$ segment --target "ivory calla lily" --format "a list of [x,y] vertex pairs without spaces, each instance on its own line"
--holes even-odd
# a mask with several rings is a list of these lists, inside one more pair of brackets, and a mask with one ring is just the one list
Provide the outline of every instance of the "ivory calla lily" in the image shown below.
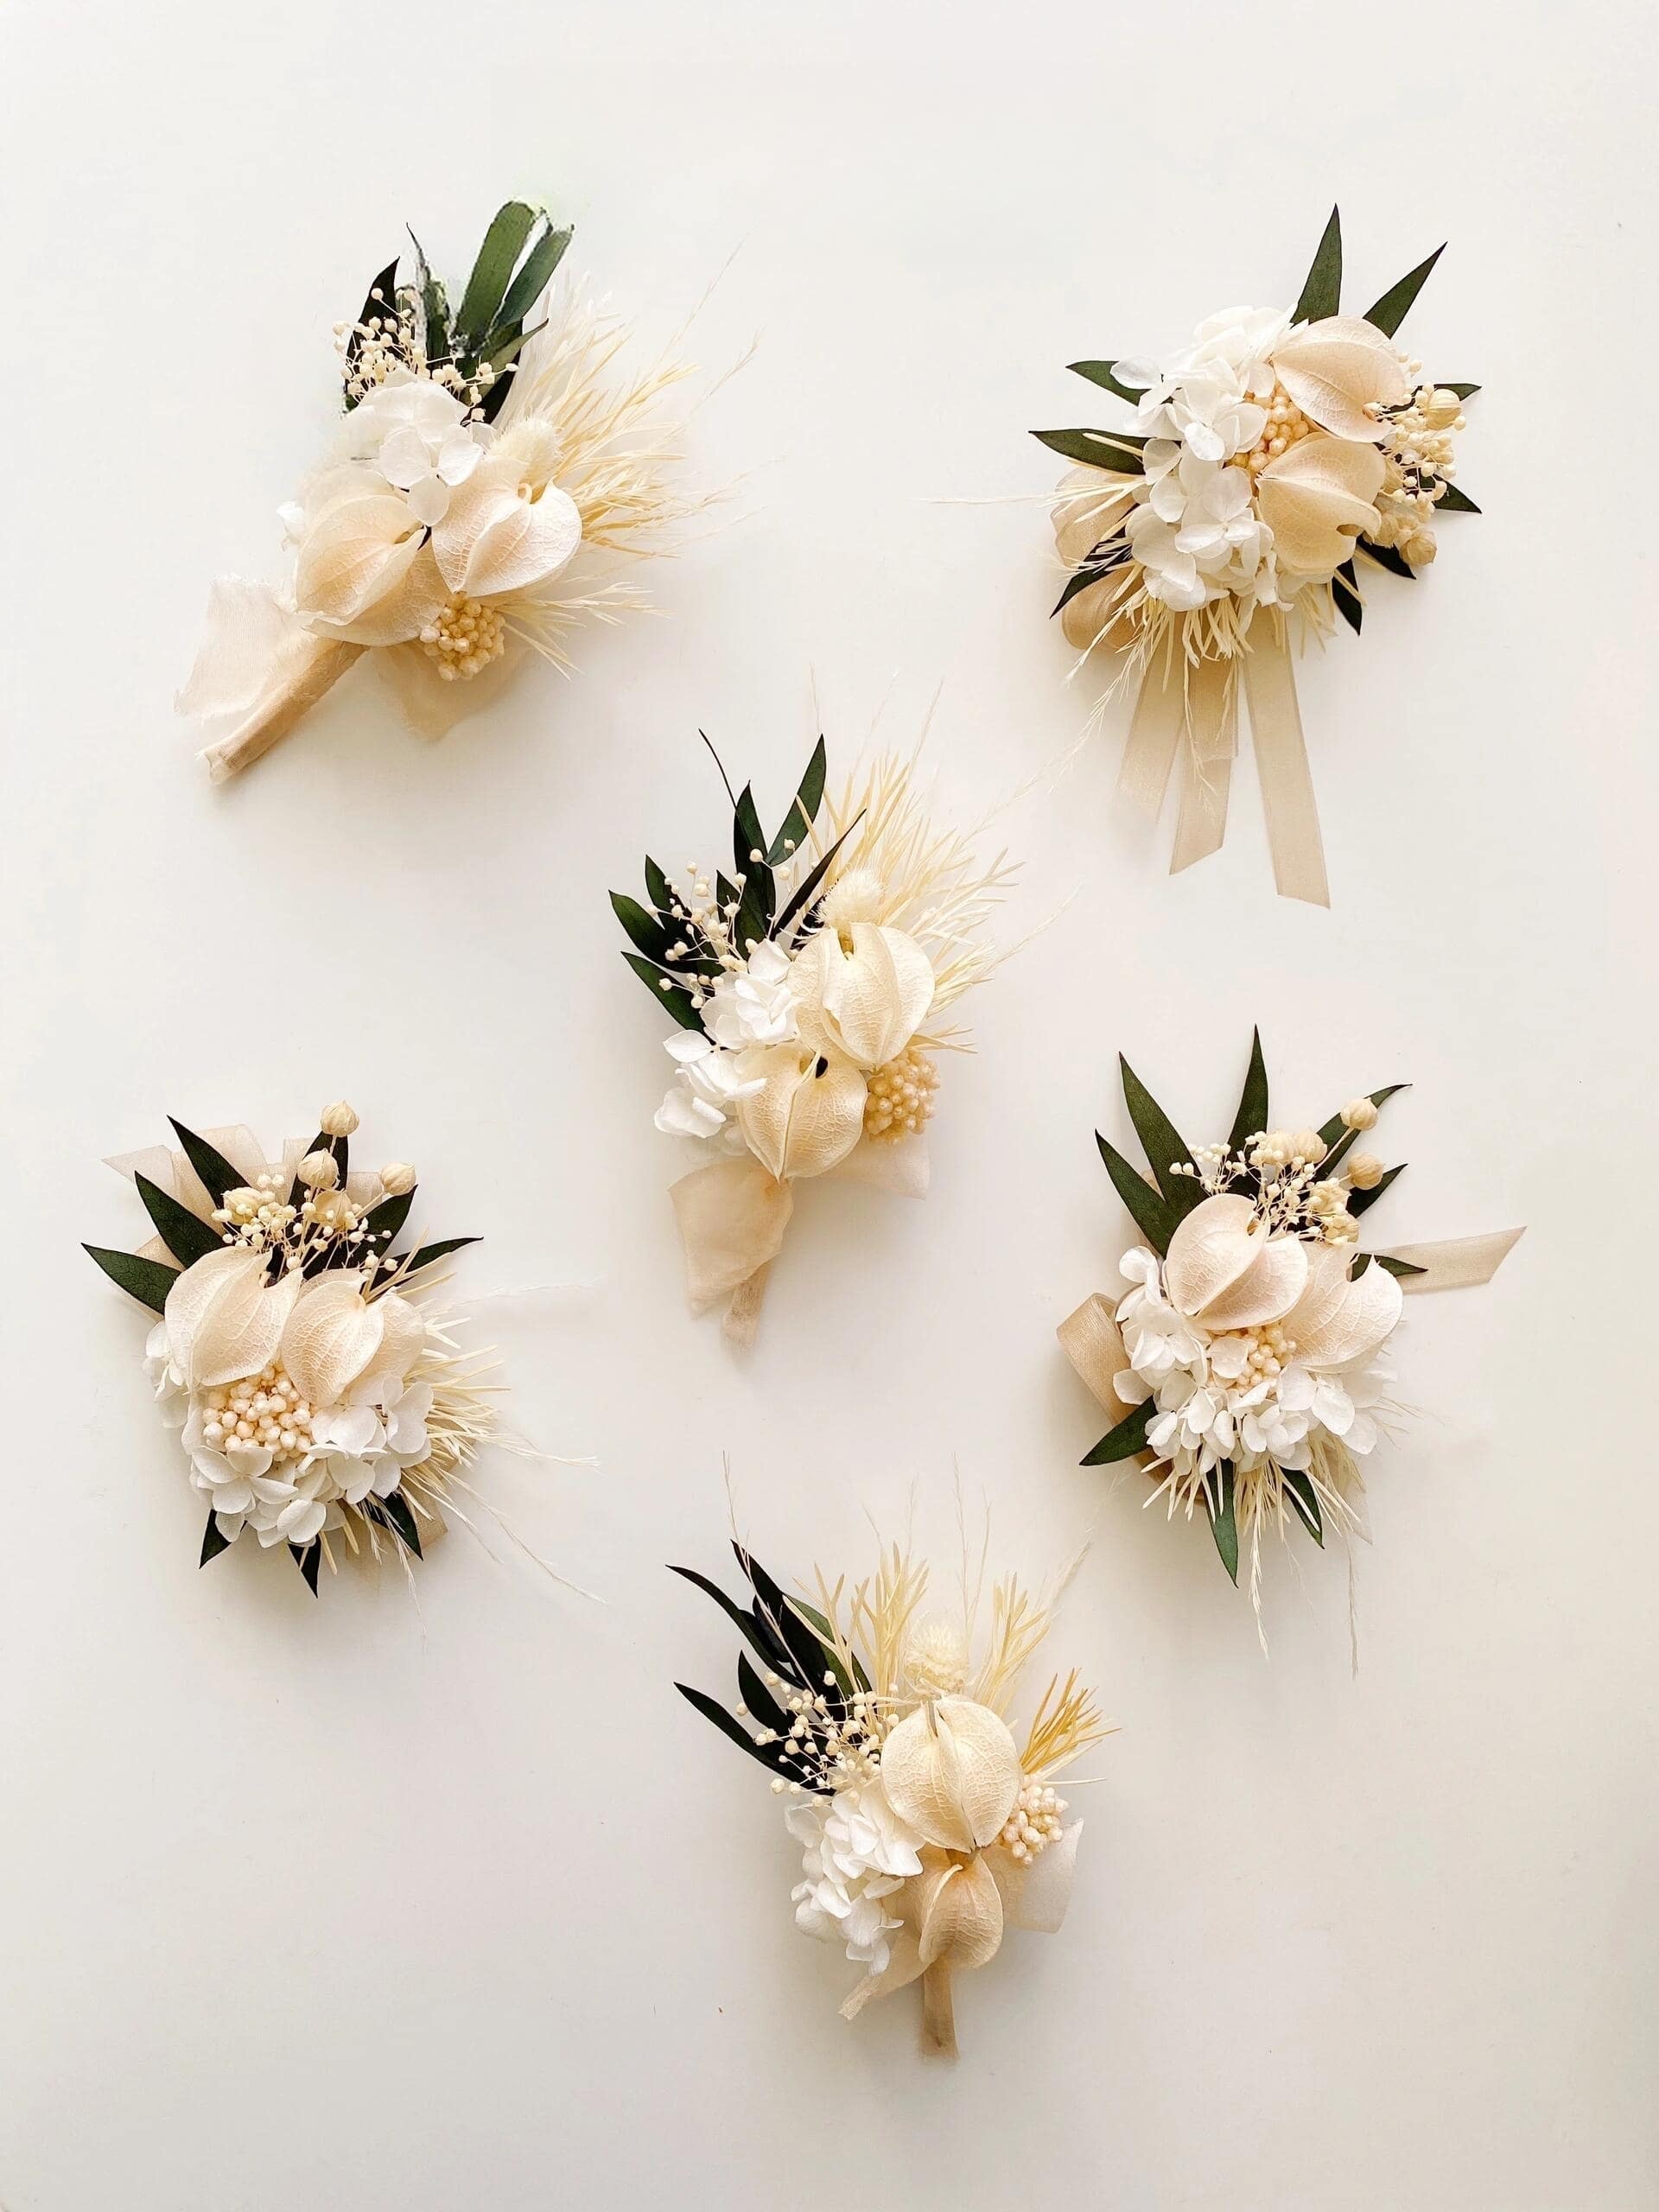
[[1326,579],[1353,555],[1357,537],[1378,527],[1376,501],[1385,480],[1385,461],[1376,446],[1315,433],[1298,442],[1268,463],[1257,480],[1257,499],[1262,518],[1272,531],[1275,553],[1282,569],[1306,579]]

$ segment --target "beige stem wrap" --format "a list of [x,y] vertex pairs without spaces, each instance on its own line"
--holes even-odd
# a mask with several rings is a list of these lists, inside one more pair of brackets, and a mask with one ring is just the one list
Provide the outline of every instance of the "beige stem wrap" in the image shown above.
[[1224,837],[1237,733],[1238,689],[1241,677],[1246,690],[1266,823],[1278,889],[1281,895],[1328,906],[1329,898],[1320,832],[1298,705],[1287,626],[1282,619],[1262,615],[1239,653],[1187,662],[1172,648],[1143,672],[1120,773],[1119,787],[1141,810],[1156,818],[1178,752],[1184,762],[1171,873],[1179,872],[1219,849]]
[[922,1978],[923,2013],[922,2047],[926,2054],[952,2058],[959,2056],[955,2030],[951,1968],[949,1963],[940,1959],[925,1969]]
[[275,747],[314,708],[366,648],[355,643],[315,639],[309,655],[291,677],[260,704],[236,730],[204,750],[202,756],[214,783],[226,781]]
[[1121,1419],[1129,1409],[1113,1388],[1116,1376],[1129,1367],[1127,1353],[1109,1300],[1101,1294],[1092,1294],[1060,1325],[1056,1334],[1077,1374],[1104,1409]]
[[792,1211],[792,1188],[788,1181],[773,1177],[751,1154],[720,1160],[681,1179],[671,1189],[685,1251],[688,1295],[694,1312],[702,1313],[727,1301],[723,1328],[728,1338],[741,1346],[753,1341],[769,1267],[779,1251]]

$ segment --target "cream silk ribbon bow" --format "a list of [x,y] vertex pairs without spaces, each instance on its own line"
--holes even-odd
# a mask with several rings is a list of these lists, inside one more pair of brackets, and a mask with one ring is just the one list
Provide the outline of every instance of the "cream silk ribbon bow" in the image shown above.
[[[1115,1317],[1116,1300],[1098,1293],[1090,1295],[1059,1325],[1056,1335],[1077,1374],[1104,1409],[1121,1418],[1128,1408],[1114,1389],[1116,1376],[1130,1365]],[[1525,1230],[1519,1228],[1465,1238],[1395,1247],[1389,1255],[1423,1271],[1400,1279],[1402,1292],[1421,1294],[1487,1284]]]

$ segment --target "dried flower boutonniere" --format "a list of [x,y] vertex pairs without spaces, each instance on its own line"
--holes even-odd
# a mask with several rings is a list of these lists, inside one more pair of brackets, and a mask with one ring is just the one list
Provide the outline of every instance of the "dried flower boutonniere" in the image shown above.
[[1438,516],[1478,510],[1455,482],[1455,441],[1473,385],[1438,383],[1393,340],[1443,248],[1430,255],[1359,316],[1341,312],[1342,244],[1334,209],[1294,309],[1230,308],[1200,323],[1190,346],[1160,363],[1121,359],[1074,362],[1071,369],[1135,409],[1129,429],[1038,431],[1041,442],[1081,466],[1064,480],[1054,518],[1060,556],[1072,573],[1056,607],[1067,639],[1083,653],[1121,653],[1137,697],[1120,781],[1133,800],[1155,818],[1178,753],[1185,762],[1172,871],[1216,851],[1224,836],[1241,678],[1246,694],[1278,889],[1286,896],[1329,905],[1322,842],[1297,704],[1291,645],[1330,634],[1338,616],[1359,633],[1364,601],[1358,560],[1409,580],[1435,558]]
[[1053,1786],[1058,1775],[1109,1731],[1076,1672],[1049,1681],[1020,1741],[1009,1726],[1022,1678],[1047,1631],[1069,1573],[1052,1592],[1033,1595],[1013,1576],[996,1585],[981,1637],[983,1566],[963,1565],[960,1596],[947,1612],[924,1612],[930,1570],[904,1546],[883,1547],[876,1573],[850,1591],[817,1573],[810,1601],[787,1596],[742,1546],[733,1545],[751,1596],[744,1606],[690,1568],[673,1568],[717,1601],[752,1650],[737,1657],[738,1713],[683,1683],[680,1694],[771,1773],[791,1834],[804,1847],[803,1879],[793,1890],[797,1923],[807,1935],[842,1944],[864,1975],[841,2008],[850,2019],[872,1999],[921,1980],[925,2050],[956,2056],[952,1974],[989,1963],[1009,1927],[1057,1932],[1066,1912],[1080,1828]]
[[938,1052],[967,1048],[964,1036],[940,1019],[998,963],[985,924],[1013,875],[1002,858],[982,867],[960,834],[933,828],[912,764],[889,758],[826,801],[826,751],[821,739],[777,835],[764,834],[750,785],[734,797],[733,875],[690,868],[677,888],[653,860],[645,861],[648,906],[616,893],[612,904],[635,950],[623,956],[680,1028],[666,1046],[677,1071],[656,1124],[721,1155],[673,1185],[695,1311],[726,1305],[725,1332],[736,1342],[753,1339],[768,1268],[780,1249],[798,1179],[841,1171],[917,1196],[925,1192],[928,1165],[921,1132],[932,1114]]
[[1319,1545],[1327,1529],[1361,1534],[1359,1463],[1371,1452],[1389,1406],[1388,1345],[1402,1316],[1402,1294],[1487,1283],[1522,1232],[1519,1229],[1446,1242],[1359,1250],[1360,1221],[1403,1171],[1356,1147],[1399,1084],[1355,1099],[1319,1128],[1274,1128],[1270,1122],[1268,1079],[1258,1033],[1236,1116],[1225,1142],[1189,1147],[1125,1061],[1121,1072],[1128,1115],[1151,1166],[1150,1182],[1102,1135],[1096,1138],[1111,1180],[1144,1238],[1120,1262],[1127,1294],[1091,1296],[1059,1328],[1061,1344],[1114,1421],[1084,1465],[1135,1460],[1152,1478],[1171,1515],[1204,1511],[1225,1569],[1236,1582],[1243,1544],[1259,1619],[1261,1533],[1300,1522]]
[[610,571],[669,549],[669,527],[707,503],[671,488],[677,426],[662,421],[658,403],[690,370],[669,360],[629,375],[613,369],[626,333],[578,296],[551,305],[547,291],[573,235],[534,206],[512,200],[492,221],[458,304],[432,272],[418,244],[400,282],[397,257],[375,276],[357,320],[338,327],[345,409],[333,454],[282,515],[293,558],[281,590],[231,577],[213,586],[205,645],[178,704],[215,734],[204,756],[216,780],[235,775],[283,738],[361,655],[372,654],[416,734],[435,739],[489,698],[529,651],[568,671],[568,633],[586,618],[609,620],[645,599]]
[[359,1118],[343,1101],[328,1109],[310,1146],[291,1141],[276,1166],[245,1128],[216,1130],[203,1137],[174,1122],[181,1151],[159,1147],[110,1162],[133,1180],[157,1235],[140,1253],[85,1247],[114,1282],[160,1317],[148,1337],[145,1360],[168,1425],[180,1427],[194,1484],[207,1504],[201,1565],[251,1530],[262,1548],[286,1544],[315,1594],[321,1564],[338,1568],[337,1549],[377,1560],[388,1553],[407,1566],[445,1526],[480,1447],[498,1432],[487,1354],[465,1354],[419,1296],[433,1263],[478,1240],[467,1236],[396,1250],[416,1197],[415,1169],[400,1162],[368,1173],[350,1168],[349,1141]]

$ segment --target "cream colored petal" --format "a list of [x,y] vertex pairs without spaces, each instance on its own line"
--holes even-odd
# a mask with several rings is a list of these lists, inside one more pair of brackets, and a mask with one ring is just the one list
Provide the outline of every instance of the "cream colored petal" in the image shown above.
[[234,1246],[207,1254],[181,1272],[168,1290],[162,1315],[167,1326],[169,1356],[188,1382],[194,1382],[196,1347],[204,1325],[215,1303],[224,1295],[236,1296],[245,1303],[263,1287],[265,1262],[245,1247]]
[[774,1178],[786,1179],[823,1173],[847,1156],[861,1138],[867,1086],[863,1076],[849,1060],[791,1044],[772,1047],[749,1056],[751,1070],[763,1077],[762,1090],[738,1102],[741,1133],[756,1157]]
[[209,1389],[255,1374],[275,1357],[299,1284],[298,1275],[285,1275],[271,1288],[265,1285],[266,1256],[240,1245],[209,1254],[186,1270],[168,1293],[165,1313],[173,1360],[193,1388]]
[[1403,1302],[1399,1280],[1374,1261],[1357,1281],[1347,1283],[1339,1306],[1319,1325],[1305,1330],[1295,1324],[1294,1309],[1287,1332],[1295,1339],[1297,1362],[1325,1368],[1340,1367],[1369,1356],[1379,1347],[1398,1323]]
[[1321,1243],[1309,1245],[1307,1276],[1303,1293],[1284,1319],[1285,1332],[1300,1344],[1306,1337],[1310,1342],[1326,1326],[1339,1310],[1347,1293],[1349,1271],[1355,1257],[1352,1247],[1339,1247]]
[[993,1846],[983,1854],[1001,1897],[1006,1924],[1036,1932],[1058,1933],[1068,1910],[1082,1824],[1080,1820],[1071,1823],[1031,1861],[1022,1864],[1000,1846]]
[[1297,442],[1269,463],[1257,480],[1257,504],[1262,518],[1273,531],[1274,549],[1281,566],[1302,576],[1327,577],[1353,553],[1355,539],[1362,531],[1375,529],[1378,519],[1374,502],[1383,481],[1384,463],[1376,448],[1316,433]]
[[[452,596],[439,571],[429,543],[418,547],[405,571],[385,593],[353,620],[329,627],[328,634],[367,647],[388,647],[412,641],[450,601]],[[443,685],[445,690],[459,691],[471,689],[471,682],[462,681]]]
[[1185,1217],[1172,1236],[1165,1262],[1166,1287],[1172,1303],[1183,1313],[1194,1317],[1251,1266],[1262,1248],[1262,1234],[1250,1201],[1241,1196],[1217,1193],[1203,1200]]
[[375,654],[372,665],[393,695],[407,727],[419,738],[435,742],[461,721],[491,707],[518,672],[521,657],[516,643],[509,638],[505,652],[474,677],[446,682],[439,674],[437,663],[416,642],[401,643],[385,647]]
[[394,1290],[374,1300],[372,1310],[380,1315],[383,1331],[380,1344],[370,1363],[349,1388],[350,1402],[363,1404],[377,1402],[388,1389],[402,1385],[426,1342],[425,1321],[419,1309]]
[[1249,1328],[1280,1319],[1294,1307],[1306,1281],[1308,1247],[1300,1238],[1279,1237],[1262,1242],[1249,1268],[1207,1306],[1199,1317],[1205,1330],[1215,1332]]
[[986,1707],[960,1697],[930,1702],[899,1723],[884,1741],[880,1775],[893,1810],[931,1843],[950,1849],[970,1852],[992,1840],[1008,1818],[1022,1781],[1018,1752],[1004,1721]]
[[288,1374],[315,1409],[337,1404],[376,1358],[385,1331],[384,1300],[372,1303],[364,1300],[360,1274],[353,1270],[326,1274],[306,1284],[282,1335],[282,1357]]
[[918,1956],[925,1969],[940,1960],[955,1969],[971,1970],[987,1963],[1000,1948],[1003,1929],[1003,1904],[991,1871],[977,1853],[964,1864],[953,1859],[914,1878],[918,1889]]
[[1364,411],[1368,404],[1401,405],[1410,397],[1410,379],[1389,338],[1364,319],[1341,315],[1295,327],[1274,352],[1273,366],[1281,384],[1301,411],[1328,431],[1345,440],[1375,442],[1380,434],[1376,419]]
[[801,1006],[803,1030],[810,1036],[817,1016],[824,1035],[868,1073],[898,1056],[910,1041],[932,1001],[935,982],[932,968],[920,945],[905,931],[869,922],[857,922],[849,929],[823,928],[813,937],[795,964],[791,981]]
[[308,527],[296,554],[295,588],[299,613],[328,624],[338,634],[397,586],[422,549],[423,529],[403,499],[388,493],[349,497],[327,506]]
[[491,462],[453,493],[447,512],[434,530],[433,546],[441,572],[452,590],[482,598],[531,590],[550,582],[568,566],[581,544],[581,512],[567,493],[551,484],[526,498],[519,486],[495,481]]

